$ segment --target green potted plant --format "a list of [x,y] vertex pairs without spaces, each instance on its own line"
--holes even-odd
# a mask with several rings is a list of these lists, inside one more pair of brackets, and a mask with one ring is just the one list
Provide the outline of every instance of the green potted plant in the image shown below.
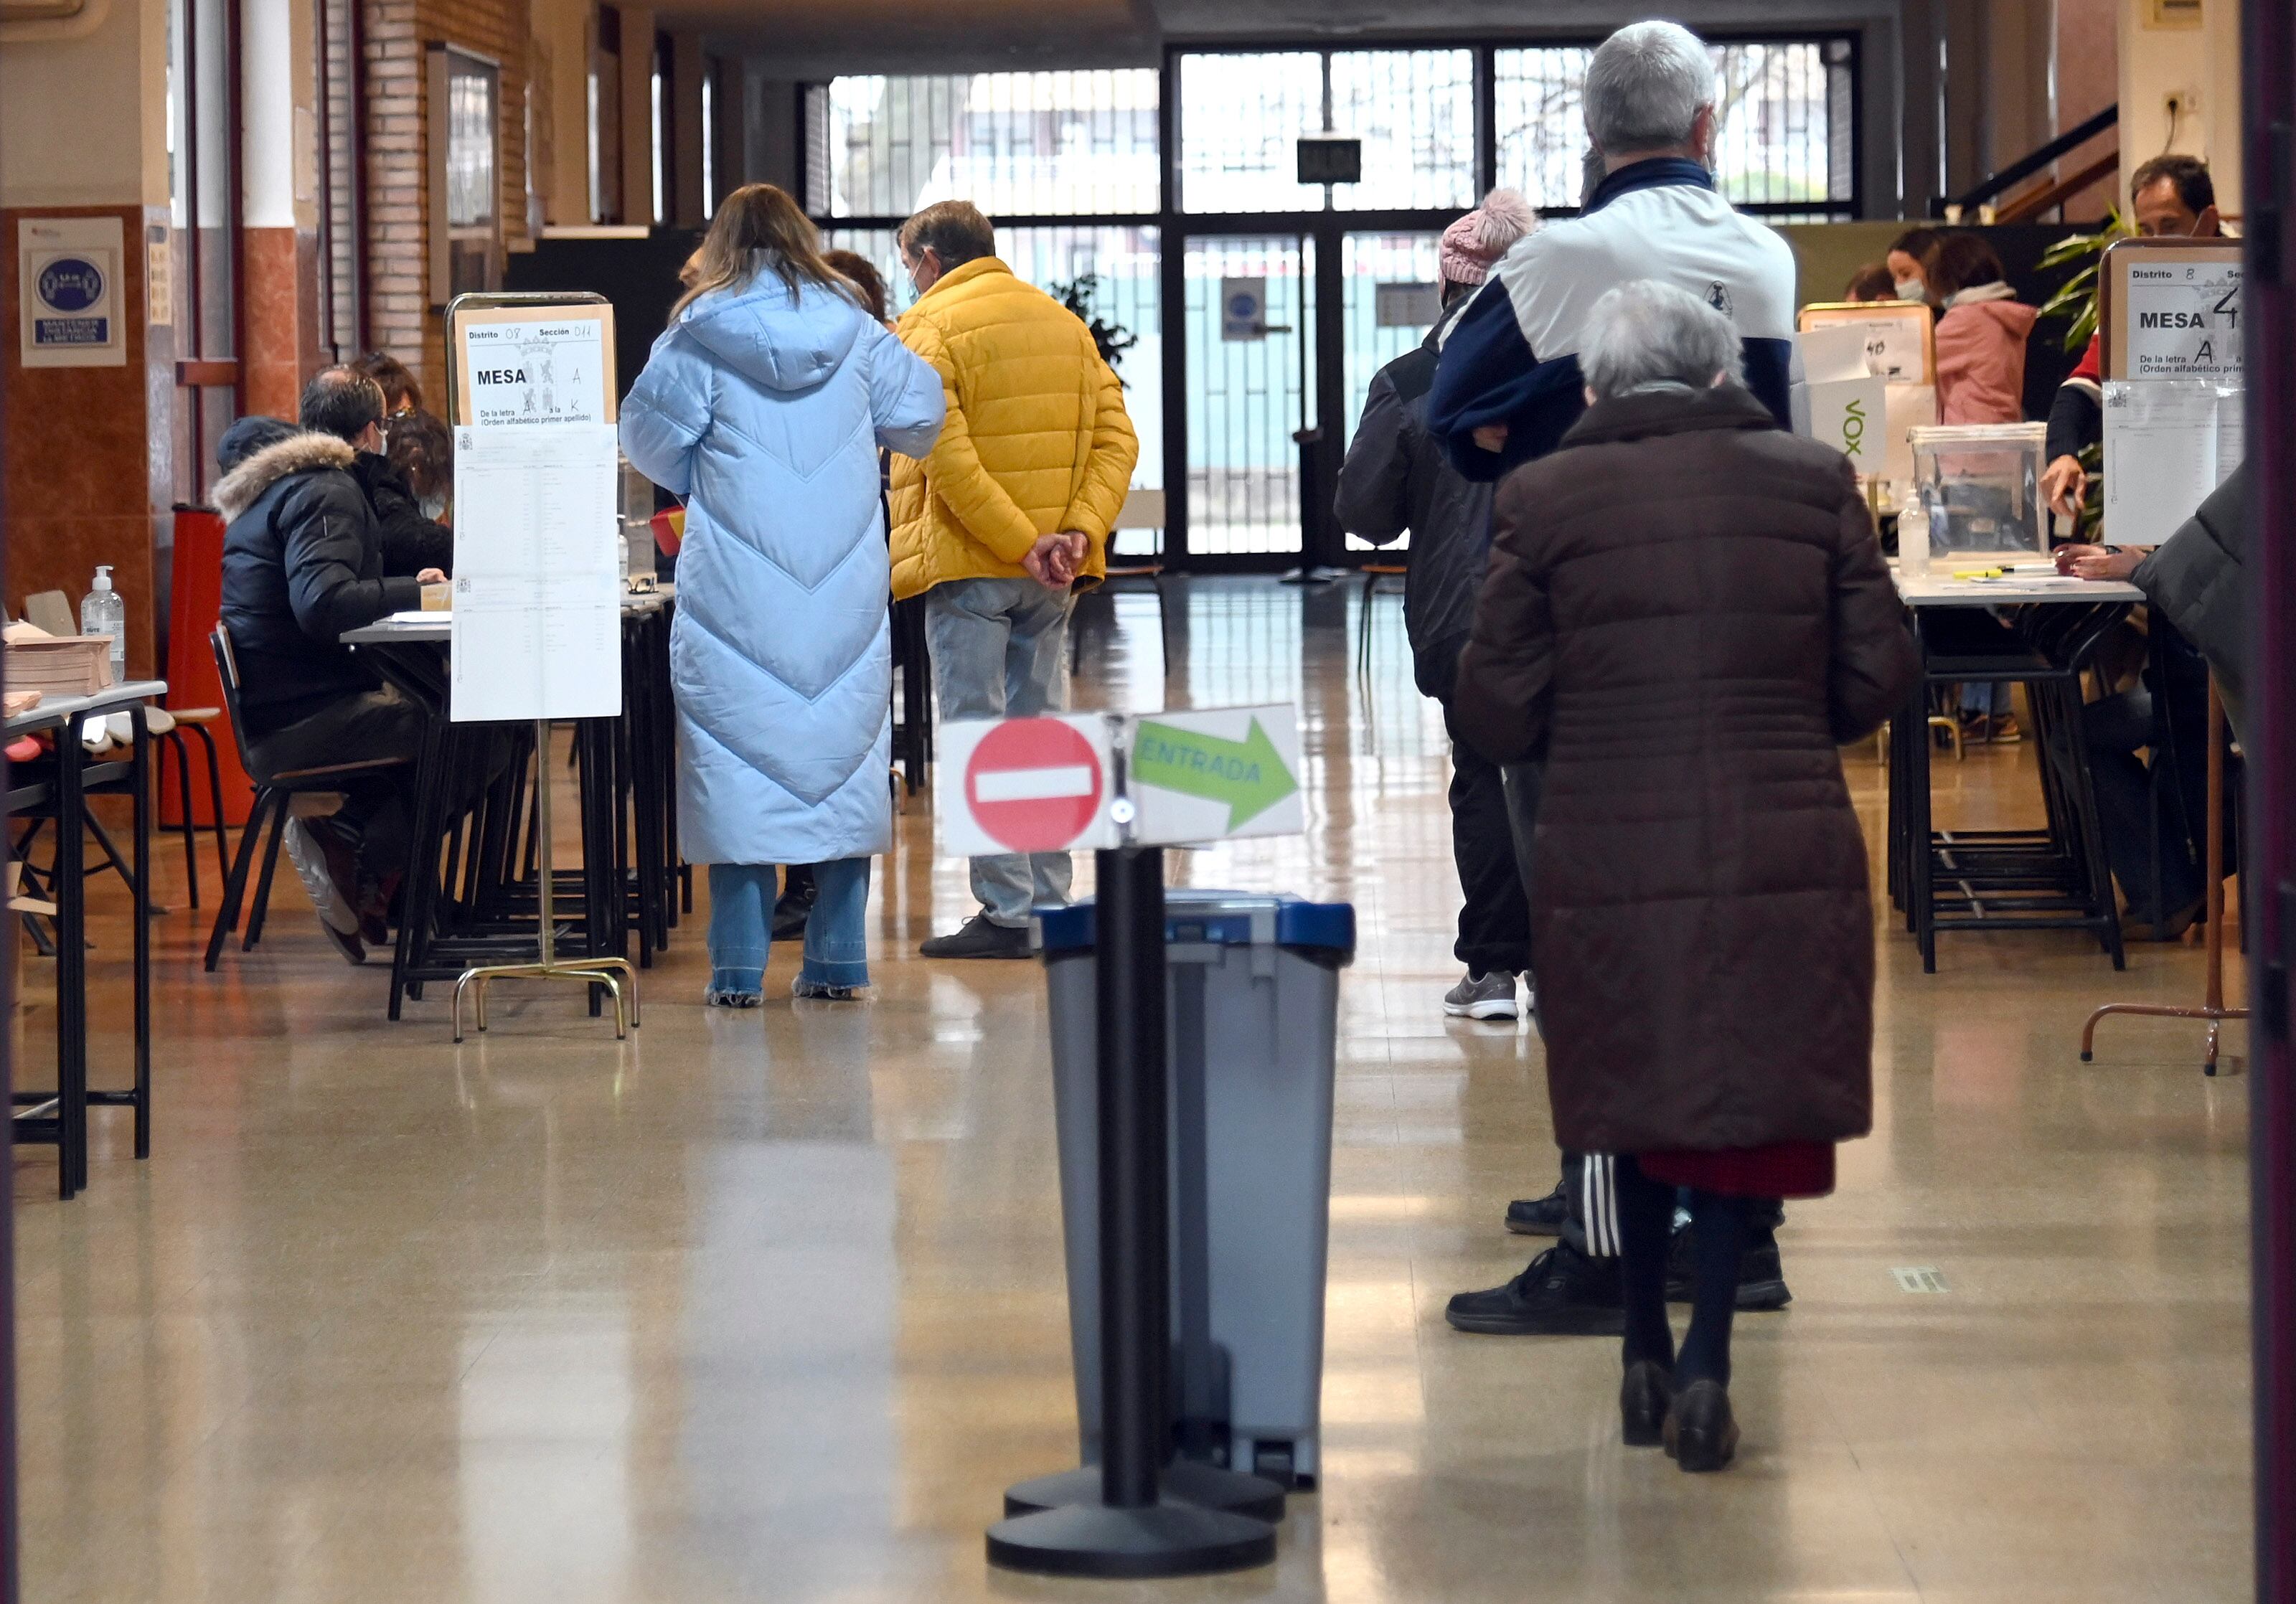
[[1123,355],[1138,343],[1138,337],[1121,325],[1103,319],[1095,309],[1099,282],[1097,274],[1085,273],[1068,283],[1054,282],[1048,288],[1054,298],[1086,323],[1102,359],[1119,373],[1119,381],[1121,385],[1120,363]]

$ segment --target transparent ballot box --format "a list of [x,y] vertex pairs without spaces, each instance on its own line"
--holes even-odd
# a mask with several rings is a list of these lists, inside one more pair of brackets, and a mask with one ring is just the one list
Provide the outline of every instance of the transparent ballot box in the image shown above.
[[1915,487],[1921,509],[1927,514],[1928,550],[1932,556],[1977,554],[2007,557],[2047,555],[2051,518],[2039,486],[2045,462],[2046,424],[2035,423],[1915,427],[1909,431]]

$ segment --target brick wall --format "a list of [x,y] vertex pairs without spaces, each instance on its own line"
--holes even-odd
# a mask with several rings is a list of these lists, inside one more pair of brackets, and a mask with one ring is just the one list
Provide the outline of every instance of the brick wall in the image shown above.
[[434,43],[451,44],[500,64],[499,200],[504,241],[513,249],[526,241],[526,117],[529,27],[528,0],[365,0],[367,102],[369,317],[373,343],[416,369],[432,410],[445,410],[445,367],[441,309],[431,306],[429,276],[427,49]]

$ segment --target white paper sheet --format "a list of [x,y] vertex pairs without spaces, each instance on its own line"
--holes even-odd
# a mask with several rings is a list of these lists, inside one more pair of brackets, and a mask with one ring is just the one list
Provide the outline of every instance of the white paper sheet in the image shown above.
[[[2104,472],[2103,539],[2118,546],[2156,546],[2169,538],[2230,471],[2218,466],[2226,443],[2220,439],[2226,389],[2212,382],[2186,381],[2115,381],[2104,385]],[[2236,462],[2239,442],[2236,422],[2230,452]]]
[[464,419],[482,430],[545,429],[603,422],[604,416],[604,325],[594,316],[569,316],[563,309],[537,308],[531,318],[468,323],[460,331],[468,348],[471,393],[464,402]]
[[620,623],[615,488],[616,440],[611,425],[537,424],[515,430],[461,430],[455,462],[455,561],[451,621],[453,717],[458,722],[616,716],[620,711]]
[[2181,262],[2169,258],[2132,264],[2127,276],[2128,349],[2119,364],[2131,381],[2199,379],[2238,381],[2243,362],[2242,303],[2243,266],[2238,261]]

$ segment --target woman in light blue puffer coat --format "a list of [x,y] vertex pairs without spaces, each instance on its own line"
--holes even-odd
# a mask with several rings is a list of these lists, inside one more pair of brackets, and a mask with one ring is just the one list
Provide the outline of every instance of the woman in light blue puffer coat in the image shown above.
[[878,445],[921,457],[933,446],[945,414],[941,380],[864,310],[857,292],[821,260],[816,230],[783,191],[754,184],[727,197],[684,276],[688,288],[622,409],[619,433],[625,455],[656,484],[688,500],[670,656],[679,723],[679,826],[685,855],[710,866],[710,1003],[747,1008],[761,1001],[776,865],[816,863],[818,890],[793,995],[849,999],[867,983],[865,910],[871,855],[890,847],[889,567],[879,494]]

